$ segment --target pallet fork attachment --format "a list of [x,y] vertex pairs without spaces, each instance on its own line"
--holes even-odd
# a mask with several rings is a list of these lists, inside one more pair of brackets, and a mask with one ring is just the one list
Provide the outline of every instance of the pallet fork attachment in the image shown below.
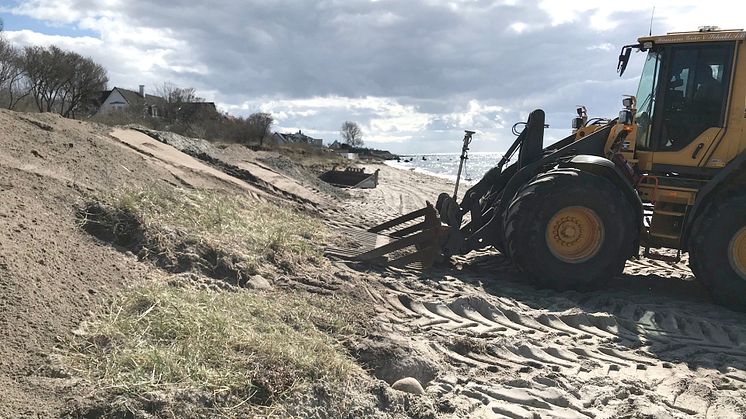
[[397,267],[415,267],[426,270],[441,258],[442,238],[446,236],[449,228],[441,225],[437,212],[433,206],[428,202],[425,207],[373,227],[365,231],[359,231],[348,229],[343,232],[357,245],[354,249],[329,249],[326,254],[369,263],[377,263]]
[[[530,114],[525,128],[497,165],[487,173],[483,179],[467,191],[461,205],[456,201],[458,189],[454,189],[454,197],[444,193],[438,197],[437,208],[428,202],[425,207],[375,226],[364,232],[359,230],[344,229],[343,234],[352,241],[353,248],[339,249],[328,249],[325,254],[370,263],[382,263],[386,265],[398,267],[418,267],[424,270],[451,254],[464,253],[470,249],[464,245],[474,242],[474,248],[485,246],[490,243],[475,240],[471,242],[466,240],[482,226],[480,222],[482,214],[492,214],[491,208],[482,208],[482,199],[500,179],[504,178],[503,168],[514,154],[519,152],[519,163],[532,161],[539,157],[543,137],[544,121],[544,112],[539,109]],[[460,168],[468,157],[466,155],[474,131],[465,131]],[[465,227],[468,231],[462,231],[462,217],[468,212],[472,212],[472,222]],[[525,144],[532,145],[525,150]],[[483,221],[492,219],[492,215]]]

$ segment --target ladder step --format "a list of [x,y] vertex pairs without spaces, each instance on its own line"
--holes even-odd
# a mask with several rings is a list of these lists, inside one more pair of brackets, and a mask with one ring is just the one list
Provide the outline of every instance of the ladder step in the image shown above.
[[650,232],[649,234],[654,237],[658,237],[668,239],[674,240],[678,240],[680,239],[680,235],[673,234],[669,234],[654,232]]
[[676,211],[662,210],[654,210],[653,213],[656,214],[664,215],[669,216],[675,216],[682,217],[686,214],[683,212]]
[[677,251],[676,256],[670,256],[658,253],[653,252],[650,248],[645,249],[643,256],[649,259],[658,260],[671,263],[677,263],[681,261],[681,250]]

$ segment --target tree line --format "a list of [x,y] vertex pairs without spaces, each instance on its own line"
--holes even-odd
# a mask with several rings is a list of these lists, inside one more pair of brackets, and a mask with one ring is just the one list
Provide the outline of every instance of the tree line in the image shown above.
[[246,117],[238,117],[216,111],[204,106],[189,106],[204,101],[192,87],[185,88],[166,82],[156,88],[154,96],[160,98],[157,105],[159,109],[158,118],[150,118],[144,107],[148,105],[146,100],[128,106],[126,111],[107,116],[95,115],[109,80],[106,69],[92,59],[71,51],[64,50],[56,46],[29,46],[21,48],[15,46],[4,37],[2,19],[0,19],[0,106],[9,109],[44,112],[54,112],[69,118],[93,118],[105,123],[119,124],[136,123],[156,129],[163,129],[208,139],[218,139],[235,142],[253,142],[261,145],[265,137],[270,136],[273,119],[270,114],[259,112]]
[[105,89],[108,82],[108,77],[105,68],[91,59],[71,51],[67,51],[55,46],[29,46],[22,48],[16,48],[0,34],[0,92],[2,92],[3,107],[14,110],[23,99],[29,98],[38,112],[56,112],[66,117],[76,117],[83,109],[90,97]]
[[104,123],[119,124],[135,123],[155,129],[167,130],[190,136],[234,142],[263,144],[264,139],[270,135],[273,118],[269,113],[255,113],[247,117],[236,117],[226,113],[210,112],[208,108],[186,105],[205,101],[191,87],[183,88],[166,81],[155,89],[155,96],[160,98],[158,119],[149,117],[144,108],[146,101],[129,106],[125,111],[106,116],[94,115],[100,103],[101,95],[107,89],[108,77],[106,69],[92,59],[71,51],[67,51],[55,46],[29,46],[22,48],[16,47],[3,36],[0,22],[0,106],[8,109],[27,110],[42,112],[54,112],[68,118],[90,118]]

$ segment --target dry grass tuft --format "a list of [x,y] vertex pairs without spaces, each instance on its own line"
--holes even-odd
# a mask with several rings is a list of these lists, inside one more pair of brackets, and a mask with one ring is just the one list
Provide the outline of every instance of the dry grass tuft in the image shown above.
[[[332,388],[343,388],[350,379],[363,373],[339,343],[362,329],[361,305],[345,298],[299,294],[288,290],[254,293],[228,286],[231,291],[213,292],[196,289],[196,285],[166,278],[125,290],[104,314],[84,324],[62,347],[62,361],[97,387],[93,398],[103,400],[85,414],[116,415],[117,405],[128,411],[139,410],[146,415],[207,416],[215,415],[238,417],[282,411],[288,402],[314,385],[329,383]],[[239,285],[252,274],[273,269],[302,271],[307,264],[324,265],[321,245],[331,237],[320,222],[301,213],[222,192],[160,187],[127,189],[89,204],[80,213],[82,227],[96,237],[131,251],[171,272],[191,271]]]
[[210,393],[203,405],[218,410],[225,410],[240,405],[249,408],[265,408],[282,402],[286,397],[316,381],[341,383],[360,370],[336,340],[352,334],[353,327],[348,319],[337,313],[355,311],[333,309],[346,302],[292,294],[262,295],[245,292],[224,292],[214,293],[162,285],[149,285],[130,289],[113,303],[107,313],[97,320],[84,324],[71,342],[66,345],[65,357],[78,373],[90,378],[100,390],[120,395],[143,397],[147,393],[176,394],[187,392]]
[[319,221],[306,215],[269,203],[258,202],[239,195],[231,195],[223,192],[164,187],[148,187],[124,190],[88,205],[81,213],[83,227],[98,237],[135,251],[141,258],[154,260],[162,267],[175,271],[198,270],[211,276],[233,279],[240,283],[254,273],[265,271],[270,266],[291,272],[305,264],[319,265],[324,263],[321,244],[332,236]]
[[318,256],[319,249],[312,240],[322,238],[324,229],[320,222],[309,217],[273,204],[254,201],[238,195],[214,191],[192,190],[177,188],[144,188],[126,190],[111,201],[115,207],[140,215],[146,228],[161,229],[176,229],[209,240],[218,241],[222,244],[242,251],[248,255],[265,256],[268,250],[285,250],[301,256]]

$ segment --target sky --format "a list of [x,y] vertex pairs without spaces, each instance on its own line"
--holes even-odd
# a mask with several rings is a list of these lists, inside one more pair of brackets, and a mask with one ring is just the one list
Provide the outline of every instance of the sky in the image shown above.
[[4,36],[19,46],[53,44],[93,58],[107,69],[111,86],[135,89],[142,83],[151,94],[164,81],[195,88],[200,95],[235,116],[268,111],[276,119],[275,130],[282,132],[301,131],[329,143],[339,138],[339,128],[346,119],[361,125],[366,145],[399,153],[459,152],[464,129],[477,131],[471,148],[475,151],[504,151],[514,139],[510,127],[539,107],[547,113],[546,143],[568,136],[577,105],[586,105],[591,117],[615,117],[625,94],[635,94],[643,54],[635,54],[623,78],[615,74],[619,49],[649,32],[653,7],[652,33],[693,30],[706,24],[735,29],[746,27],[746,1],[684,0],[651,1],[391,0],[177,0],[158,2],[135,0],[0,0],[0,17],[4,22]]

